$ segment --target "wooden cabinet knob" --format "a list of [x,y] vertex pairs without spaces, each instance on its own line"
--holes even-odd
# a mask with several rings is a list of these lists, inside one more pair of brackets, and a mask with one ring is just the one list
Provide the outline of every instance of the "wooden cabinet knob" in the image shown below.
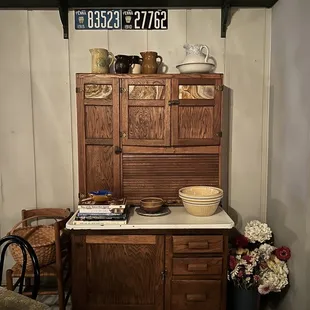
[[205,302],[207,299],[206,295],[204,294],[186,294],[186,300],[190,302]]
[[191,249],[209,249],[209,244],[206,240],[205,242],[188,242],[188,248]]
[[208,265],[206,264],[188,264],[187,266],[188,271],[204,271],[208,270]]

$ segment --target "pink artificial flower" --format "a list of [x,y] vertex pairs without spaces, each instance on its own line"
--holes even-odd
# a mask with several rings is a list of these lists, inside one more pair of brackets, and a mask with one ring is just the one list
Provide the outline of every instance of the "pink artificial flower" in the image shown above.
[[244,273],[242,270],[240,270],[237,275],[239,278],[243,278],[242,277]]
[[268,284],[261,284],[263,285],[259,285],[258,290],[258,291],[261,295],[265,295],[269,293],[270,293],[271,289],[270,285]]

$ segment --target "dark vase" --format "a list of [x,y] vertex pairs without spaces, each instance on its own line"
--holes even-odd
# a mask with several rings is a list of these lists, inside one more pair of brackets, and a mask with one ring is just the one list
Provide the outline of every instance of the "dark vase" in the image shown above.
[[131,57],[126,55],[117,55],[116,57],[115,68],[115,72],[118,73],[128,73],[129,71],[130,66],[132,63]]
[[248,290],[236,287],[234,287],[233,292],[233,310],[259,310],[260,306],[260,295],[257,290],[257,288]]

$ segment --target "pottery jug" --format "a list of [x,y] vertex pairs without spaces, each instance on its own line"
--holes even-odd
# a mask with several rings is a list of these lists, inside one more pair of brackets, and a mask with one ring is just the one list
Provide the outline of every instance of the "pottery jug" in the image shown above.
[[89,50],[91,54],[92,58],[92,63],[91,72],[94,73],[105,73],[103,74],[109,73],[109,69],[113,62],[114,62],[115,58],[113,54],[107,50],[103,48],[94,48]]
[[188,63],[204,63],[208,62],[209,54],[209,50],[208,46],[200,44],[190,44],[186,43],[183,47],[185,48],[186,52],[186,56],[183,62],[183,64]]
[[134,56],[136,55],[132,56],[131,57],[131,65],[129,71],[129,73],[134,74],[140,74],[142,70],[142,66],[141,64],[142,60],[143,59],[138,56]]
[[130,56],[124,55],[117,55],[116,57],[115,68],[115,72],[118,73],[128,73],[129,71],[130,66],[132,62],[132,60]]
[[142,57],[142,73],[145,74],[153,74],[157,73],[158,68],[162,62],[162,57],[157,54],[157,52],[148,51],[146,52],[140,52],[140,53]]

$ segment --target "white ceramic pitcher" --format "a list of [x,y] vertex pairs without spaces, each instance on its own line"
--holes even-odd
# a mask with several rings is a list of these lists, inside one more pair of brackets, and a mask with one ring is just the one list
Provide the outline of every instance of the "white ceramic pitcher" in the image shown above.
[[186,52],[186,56],[183,62],[183,64],[188,63],[206,63],[208,62],[209,54],[209,49],[207,45],[199,44],[189,44],[187,43],[182,46],[185,48]]

